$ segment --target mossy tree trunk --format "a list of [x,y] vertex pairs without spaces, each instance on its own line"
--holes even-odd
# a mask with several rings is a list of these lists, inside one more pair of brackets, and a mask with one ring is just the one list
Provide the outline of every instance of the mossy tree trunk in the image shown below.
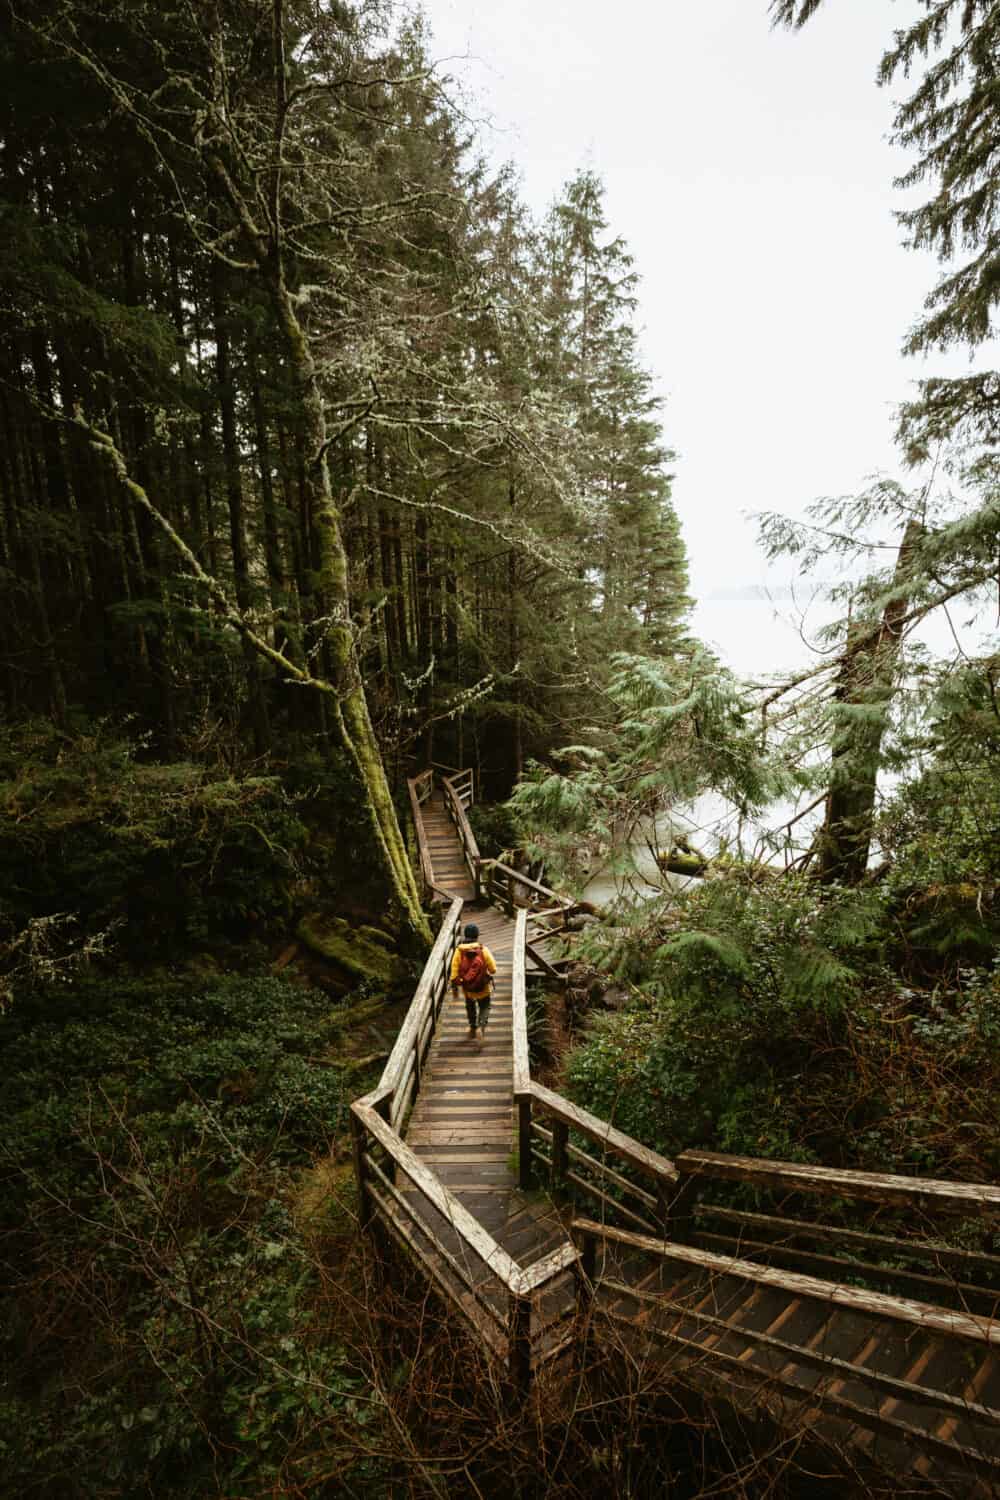
[[817,839],[819,855],[818,877],[822,883],[858,884],[865,876],[870,852],[880,756],[895,686],[902,627],[910,606],[905,583],[923,526],[912,519],[905,530],[894,570],[892,596],[875,628],[860,627],[850,633],[838,675],[835,697],[839,712],[832,748],[830,786],[824,822]]
[[340,736],[357,769],[374,833],[394,896],[416,941],[429,944],[431,935],[405,845],[365,697],[349,610],[349,568],[339,511],[333,492],[327,459],[328,433],[319,375],[278,255],[268,257],[262,265],[285,345],[291,373],[301,393],[304,442],[306,447],[305,485],[318,543],[318,584],[330,616],[328,641],[333,672],[335,718]]

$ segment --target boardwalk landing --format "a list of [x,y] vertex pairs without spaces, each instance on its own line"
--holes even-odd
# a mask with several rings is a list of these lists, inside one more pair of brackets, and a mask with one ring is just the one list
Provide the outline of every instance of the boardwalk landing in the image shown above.
[[[511,1256],[526,1267],[567,1239],[566,1228],[547,1202],[519,1191],[514,1163],[513,1058],[511,992],[514,922],[492,906],[474,903],[474,890],[453,825],[443,807],[439,791],[423,810],[424,827],[433,859],[436,886],[465,902],[462,920],[478,924],[481,938],[497,961],[496,987],[485,1041],[469,1039],[464,1000],[448,998],[424,1068],[420,1091],[404,1136],[407,1142]],[[410,1187],[419,1213],[436,1221],[438,1217]]]

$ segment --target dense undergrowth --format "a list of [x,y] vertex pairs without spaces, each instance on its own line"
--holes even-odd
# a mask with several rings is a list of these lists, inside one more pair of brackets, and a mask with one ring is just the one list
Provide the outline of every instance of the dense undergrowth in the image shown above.
[[230,948],[237,957],[270,933],[288,929],[294,911],[307,902],[334,902],[378,912],[385,894],[365,854],[368,829],[354,781],[341,756],[305,745],[263,774],[190,758],[166,764],[151,759],[125,725],[81,720],[70,732],[38,719],[0,732],[0,997],[12,998],[21,983],[65,977],[83,960],[110,954],[116,961],[165,962],[195,950]]
[[357,856],[366,836],[353,786],[338,760],[308,752],[263,774],[192,760],[156,764],[117,726],[80,722],[71,733],[36,721],[0,736],[0,1046],[4,1059],[5,1126],[0,1147],[0,1345],[0,1491],[64,1497],[270,1493],[281,1472],[300,1482],[341,1463],[356,1493],[383,1492],[382,1464],[369,1438],[370,1384],[346,1310],[356,1292],[358,1251],[346,1119],[347,1102],[369,1084],[373,1036],[345,1033],[342,1018],[358,999],[379,999],[364,982],[340,1004],[300,979],[270,977],[268,961],[306,901],[331,907],[349,885],[343,909],[380,913],[381,891],[369,887]]
[[[336,1055],[336,1023],[326,996],[277,979],[235,975],[199,984],[186,977],[148,976],[141,980],[96,980],[32,992],[0,1020],[6,1079],[2,1212],[4,1386],[0,1450],[5,1492],[74,1496],[261,1492],[316,1425],[334,1419],[349,1426],[363,1379],[324,1312],[321,1245],[354,1236],[354,1221],[331,1155],[344,1140],[346,1103],[363,1079]],[[322,1192],[309,1185],[317,1161],[329,1167]],[[359,1484],[378,1467],[360,1459]]]
[[886,861],[878,877],[854,889],[823,887],[803,876],[737,865],[651,906],[616,913],[590,937],[591,957],[624,984],[632,998],[623,1012],[593,1017],[587,1036],[568,1061],[568,1083],[578,1100],[669,1155],[691,1146],[763,1156],[968,1179],[994,1179],[1000,1170],[995,1101],[1000,1087],[1000,968],[995,957],[1000,939],[1000,810],[990,761],[947,770],[938,765],[902,790],[886,808],[879,829]]

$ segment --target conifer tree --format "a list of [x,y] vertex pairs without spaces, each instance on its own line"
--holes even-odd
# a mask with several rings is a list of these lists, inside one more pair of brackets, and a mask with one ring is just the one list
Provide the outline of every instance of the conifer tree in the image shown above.
[[593,573],[601,615],[619,649],[668,651],[678,644],[680,623],[690,603],[686,595],[686,569],[666,469],[673,456],[664,444],[650,374],[641,366],[633,318],[638,280],[630,255],[621,238],[607,239],[603,184],[592,171],[582,171],[569,183],[544,224],[540,250],[543,320],[542,369],[562,390],[572,412],[579,448],[580,483],[588,509],[585,544],[598,561]]
[[[992,0],[922,0],[922,16],[896,30],[881,59],[877,78],[883,86],[916,76],[915,86],[896,108],[895,141],[914,154],[912,164],[896,183],[902,188],[926,187],[926,201],[897,215],[911,247],[929,250],[947,267],[906,340],[906,351],[923,353],[955,346],[977,349],[994,336],[1000,293],[1000,196],[997,187],[1000,117],[996,109],[997,57],[1000,46],[1000,13]],[[995,449],[1000,422],[1000,374],[992,370],[954,378],[932,377],[920,382],[920,395],[901,410],[900,434],[912,461],[924,460],[942,440],[969,439]],[[817,12],[824,0],[771,0],[775,25],[803,27]],[[893,19],[892,7],[886,6],[887,24]]]

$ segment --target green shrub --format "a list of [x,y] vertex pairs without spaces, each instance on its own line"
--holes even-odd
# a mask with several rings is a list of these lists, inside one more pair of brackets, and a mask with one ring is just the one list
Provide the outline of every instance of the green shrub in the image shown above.
[[[348,1101],[363,1083],[329,1057],[338,1017],[325,996],[277,978],[228,978],[197,989],[176,975],[139,982],[80,980],[75,986],[32,991],[0,1018],[7,1105],[0,1157],[5,1188],[0,1216],[8,1272],[0,1305],[0,1350],[9,1377],[0,1394],[0,1491],[66,1497],[245,1494],[244,1478],[262,1493],[300,1447],[303,1478],[329,1461],[317,1436],[336,1430],[338,1452],[369,1419],[362,1378],[339,1342],[322,1328],[319,1272],[289,1210],[295,1178],[345,1132]],[[358,1443],[357,1493],[381,1471],[364,1456],[367,1440]]]
[[513,815],[507,803],[491,804],[473,804],[468,811],[469,820],[481,855],[485,858],[500,858],[503,853],[519,846],[520,839]]
[[[0,934],[0,962],[24,980],[61,972],[73,945],[79,951],[93,935],[114,927],[114,943],[127,956],[154,958],[222,934],[235,939],[267,921],[286,920],[307,834],[296,803],[276,777],[234,777],[187,762],[165,765],[142,763],[130,742],[97,728],[70,738],[47,725],[28,724],[0,735]],[[42,931],[37,924],[67,913],[72,923]],[[36,924],[32,942],[24,940]]]

